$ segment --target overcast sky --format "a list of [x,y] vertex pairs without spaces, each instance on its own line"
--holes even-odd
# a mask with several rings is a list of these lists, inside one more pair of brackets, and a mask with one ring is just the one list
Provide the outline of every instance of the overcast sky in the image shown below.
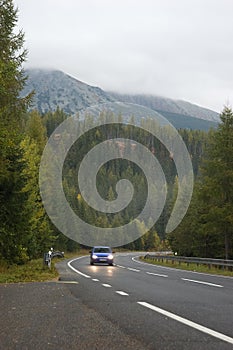
[[29,51],[26,67],[54,68],[65,72],[88,84],[101,87],[103,89],[131,93],[146,93],[179,99],[183,99],[220,112],[225,104],[233,105],[233,0],[70,0],[14,0],[19,9],[19,25],[25,32],[25,46]]

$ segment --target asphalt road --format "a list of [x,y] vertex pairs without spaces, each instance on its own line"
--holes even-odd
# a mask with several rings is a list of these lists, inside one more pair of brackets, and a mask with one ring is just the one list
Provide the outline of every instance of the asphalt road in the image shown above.
[[0,350],[7,350],[48,349],[77,350],[158,350],[190,350],[197,349],[206,350],[233,349],[233,278],[220,277],[166,268],[142,263],[136,258],[136,254],[116,254],[114,266],[99,265],[91,266],[88,257],[81,257],[69,261],[63,261],[57,264],[60,275],[60,281],[52,281],[45,283],[34,283],[4,284],[0,285]]
[[[90,266],[88,257],[82,257],[69,262],[68,267],[76,274],[75,281],[79,282],[78,286],[70,285],[68,287],[74,295],[82,300],[82,302],[111,324],[115,325],[126,334],[143,344],[143,349],[233,349],[233,278],[215,276],[160,267],[143,263],[136,258],[136,254],[117,254],[115,258],[115,266],[96,265]],[[66,274],[62,274],[62,279],[66,279]]]

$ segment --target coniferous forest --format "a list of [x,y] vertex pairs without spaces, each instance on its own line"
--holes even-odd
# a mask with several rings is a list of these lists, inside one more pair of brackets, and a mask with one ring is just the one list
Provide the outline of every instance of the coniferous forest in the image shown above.
[[[110,201],[116,198],[115,184],[121,179],[129,179],[133,185],[135,193],[132,202],[124,211],[114,214],[103,214],[88,206],[80,194],[77,179],[77,173],[83,157],[92,147],[105,140],[113,138],[123,138],[133,134],[135,141],[144,145],[156,156],[166,175],[168,190],[165,206],[159,220],[147,233],[125,247],[129,249],[146,250],[164,250],[170,249],[179,255],[233,259],[233,110],[227,105],[221,113],[218,128],[207,132],[195,130],[181,129],[179,132],[191,156],[195,180],[193,196],[187,213],[180,224],[173,232],[166,234],[165,229],[177,196],[177,171],[172,157],[164,146],[154,137],[141,129],[119,123],[94,128],[84,137],[79,139],[71,148],[66,158],[63,171],[63,186],[66,197],[75,213],[91,224],[100,227],[119,227],[136,217],[145,204],[147,193],[146,179],[140,168],[135,164],[123,158],[110,161],[100,168],[97,178],[97,187],[102,197]],[[33,258],[39,257],[52,246],[56,249],[72,251],[78,248],[79,244],[64,236],[51,222],[45,211],[40,195],[39,182],[39,169],[42,153],[49,137],[59,124],[69,116],[59,109],[43,114],[35,110],[28,113],[28,108],[33,98],[33,91],[25,97],[21,97],[21,92],[26,82],[23,66],[27,53],[24,49],[24,34],[15,30],[17,22],[17,12],[11,0],[0,0],[0,160],[0,259],[10,263],[22,264]],[[86,122],[91,126],[93,122],[92,118],[87,118]]]

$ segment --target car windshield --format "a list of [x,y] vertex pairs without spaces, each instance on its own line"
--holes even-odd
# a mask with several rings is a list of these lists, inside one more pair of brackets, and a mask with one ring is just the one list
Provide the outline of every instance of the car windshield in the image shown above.
[[97,253],[110,253],[111,252],[110,248],[106,247],[96,247],[98,248],[94,248],[94,252]]

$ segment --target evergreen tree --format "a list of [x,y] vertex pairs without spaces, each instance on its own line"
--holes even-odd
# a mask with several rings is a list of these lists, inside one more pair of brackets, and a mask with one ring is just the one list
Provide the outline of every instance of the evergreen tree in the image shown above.
[[23,98],[20,97],[20,93],[25,83],[25,78],[23,70],[21,66],[25,59],[26,52],[23,48],[24,36],[22,32],[16,33],[15,28],[17,21],[17,13],[12,0],[0,0],[0,105],[0,204],[1,208],[0,215],[0,256],[10,262],[20,262],[24,260],[25,256],[25,238],[28,230],[27,221],[24,216],[24,208],[26,199],[26,194],[21,191],[24,185],[21,175],[23,164],[20,160],[22,155],[20,147],[23,116],[26,111],[30,96]]
[[27,245],[29,257],[35,257],[42,256],[43,252],[47,251],[48,247],[54,245],[55,238],[52,230],[50,221],[46,213],[41,199],[39,187],[39,170],[41,155],[47,140],[46,137],[46,130],[42,122],[41,117],[36,110],[29,114],[29,118],[26,124],[26,135],[20,146],[23,152],[22,159],[24,163],[24,167],[22,171],[22,176],[25,180],[25,185],[22,190],[27,194],[26,210],[27,218],[29,225],[29,233]]
[[47,131],[47,136],[49,137],[52,133],[63,121],[67,119],[67,117],[68,117],[66,113],[58,107],[55,112],[50,112],[46,113],[43,117],[43,121]]
[[39,155],[41,156],[43,152],[45,145],[47,141],[46,133],[46,129],[42,122],[41,114],[37,113],[39,112],[35,110],[30,113],[29,112],[29,117],[26,123],[25,130],[27,136],[37,144],[38,152]]
[[21,143],[21,147],[23,151],[23,160],[25,165],[22,171],[22,175],[25,179],[25,185],[22,190],[27,194],[27,199],[25,207],[25,212],[29,225],[27,240],[26,245],[29,257],[33,258],[41,256],[50,246],[54,245],[55,238],[52,231],[50,222],[45,211],[41,198],[39,188],[39,182],[38,178],[39,176],[40,154],[40,149],[36,142],[27,135]]
[[209,136],[209,140],[198,183],[196,185],[190,207],[185,217],[177,229],[169,235],[169,242],[173,250],[183,255],[219,258],[224,258],[228,259],[233,257],[233,112],[229,107],[225,107],[220,117],[221,123],[216,131],[210,131]]
[[207,154],[208,156],[203,166],[202,171],[203,179],[199,198],[208,209],[205,218],[209,232],[218,236],[224,247],[226,259],[233,257],[233,113],[231,108],[225,107],[220,117],[221,118],[221,122],[216,132],[212,135],[210,145]]

